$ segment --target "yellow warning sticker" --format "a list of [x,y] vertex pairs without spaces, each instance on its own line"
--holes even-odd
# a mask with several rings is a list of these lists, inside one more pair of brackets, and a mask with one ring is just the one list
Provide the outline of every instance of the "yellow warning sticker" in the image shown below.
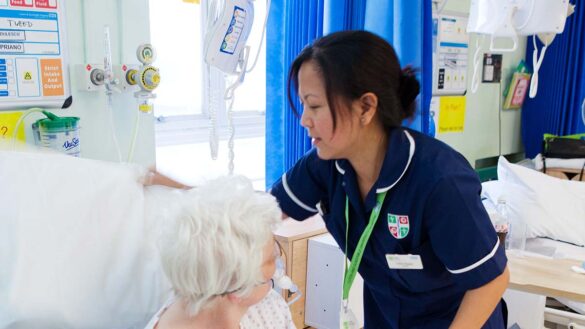
[[[4,113],[0,112],[0,140],[8,140],[12,139],[13,134],[16,127],[16,124],[22,115],[22,112],[14,112]],[[24,125],[20,125],[18,132],[16,136],[16,140],[25,141]]]
[[438,131],[439,133],[458,132],[463,132],[464,130],[466,106],[466,96],[444,96],[440,98],[439,115],[439,126]]

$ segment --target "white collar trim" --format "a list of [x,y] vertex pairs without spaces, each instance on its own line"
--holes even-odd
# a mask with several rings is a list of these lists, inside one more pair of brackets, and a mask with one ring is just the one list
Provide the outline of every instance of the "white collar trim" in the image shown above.
[[383,193],[388,191],[389,190],[399,182],[404,175],[408,168],[412,160],[413,154],[414,156],[416,145],[415,147],[415,142],[411,135],[410,135],[408,131],[404,130],[404,133],[408,139],[410,144],[409,153],[409,157],[406,166],[405,166],[403,171],[396,181],[394,182],[390,185],[386,187],[378,188],[375,193]]
[[345,174],[345,170],[342,169],[339,164],[337,160],[335,162],[336,169],[339,170],[337,171],[343,175]]

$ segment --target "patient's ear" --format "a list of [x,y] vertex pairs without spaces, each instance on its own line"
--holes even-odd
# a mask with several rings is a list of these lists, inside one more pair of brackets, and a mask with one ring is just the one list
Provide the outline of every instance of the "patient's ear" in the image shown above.
[[233,303],[240,303],[242,300],[243,299],[235,294],[237,293],[229,293],[231,294],[227,294],[227,296],[226,296],[228,300],[229,301]]

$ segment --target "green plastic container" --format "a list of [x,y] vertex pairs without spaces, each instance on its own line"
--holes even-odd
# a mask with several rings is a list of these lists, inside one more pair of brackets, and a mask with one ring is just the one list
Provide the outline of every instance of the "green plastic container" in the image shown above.
[[38,142],[40,146],[53,149],[66,154],[78,157],[80,153],[79,126],[79,117],[59,117],[47,111],[42,111],[48,118],[37,120],[32,127],[38,129]]

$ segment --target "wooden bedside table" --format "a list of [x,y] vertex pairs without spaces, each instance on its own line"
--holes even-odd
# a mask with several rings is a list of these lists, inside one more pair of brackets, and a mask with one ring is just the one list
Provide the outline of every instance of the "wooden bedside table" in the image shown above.
[[[306,280],[308,239],[314,236],[327,233],[323,220],[318,214],[303,221],[298,221],[291,219],[286,219],[278,230],[274,232],[275,238],[282,246],[285,257],[286,273],[297,286],[302,295],[299,300],[290,306],[293,322],[298,329],[306,327],[304,323],[305,313]],[[283,291],[283,296],[287,302],[293,299],[295,295],[288,297],[288,291]]]

